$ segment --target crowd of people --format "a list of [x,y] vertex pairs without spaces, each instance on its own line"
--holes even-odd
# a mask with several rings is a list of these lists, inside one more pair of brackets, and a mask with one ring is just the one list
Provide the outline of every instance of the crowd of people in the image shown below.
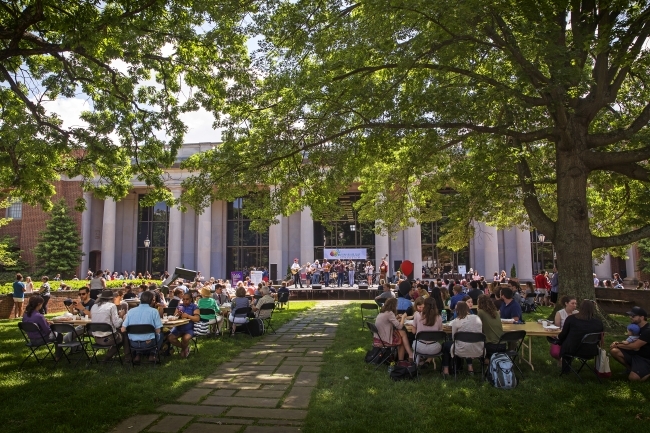
[[[494,282],[489,285],[477,280],[465,281],[448,281],[436,280],[428,284],[404,281],[396,287],[396,294],[392,290],[390,284],[385,284],[382,292],[375,299],[381,308],[375,322],[378,332],[373,335],[375,346],[393,346],[397,348],[399,360],[409,360],[423,365],[427,360],[414,358],[416,334],[420,331],[443,331],[443,324],[447,318],[451,319],[451,341],[442,342],[424,342],[425,347],[419,346],[418,355],[442,356],[442,375],[449,376],[450,367],[461,369],[466,362],[468,374],[473,374],[473,360],[479,358],[487,364],[492,353],[506,351],[506,345],[499,341],[504,332],[502,322],[520,323],[523,319],[522,304],[526,302],[525,294],[533,294],[536,298],[539,293],[532,283],[522,289],[516,281],[509,281],[509,285],[505,287],[499,282]],[[551,355],[557,359],[562,372],[569,372],[575,356],[592,358],[598,355],[598,346],[580,344],[586,334],[603,333],[604,329],[603,323],[596,315],[595,302],[584,299],[579,306],[574,296],[564,296],[558,300],[555,296],[549,300],[559,306],[552,323],[561,330],[556,338],[551,339]],[[611,356],[625,366],[628,378],[633,381],[650,379],[650,330],[645,309],[637,306],[627,312],[631,322],[626,340],[613,343],[610,347]],[[485,334],[485,343],[452,342],[456,332],[472,332]],[[406,320],[412,320],[412,333],[405,327]]]

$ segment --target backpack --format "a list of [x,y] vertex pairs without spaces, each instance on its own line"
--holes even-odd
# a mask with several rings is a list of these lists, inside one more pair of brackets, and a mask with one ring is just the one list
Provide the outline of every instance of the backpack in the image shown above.
[[364,361],[367,363],[371,363],[374,365],[378,365],[391,356],[391,352],[390,348],[374,347],[366,353]]
[[406,380],[411,380],[416,378],[417,372],[417,365],[412,362],[404,362],[402,361],[396,365],[390,373],[390,378],[395,381]]
[[488,377],[490,382],[494,387],[504,389],[514,389],[517,385],[517,379],[514,373],[514,365],[508,356],[503,353],[495,353],[491,356],[488,373]]
[[250,319],[246,324],[248,331],[252,337],[255,337],[262,336],[265,332],[263,320],[256,318],[252,319]]

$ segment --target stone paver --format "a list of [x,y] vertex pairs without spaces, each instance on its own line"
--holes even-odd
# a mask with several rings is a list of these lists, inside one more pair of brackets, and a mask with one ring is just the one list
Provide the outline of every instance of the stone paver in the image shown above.
[[318,302],[315,308],[277,329],[277,333],[264,336],[251,347],[242,351],[234,359],[219,366],[217,370],[179,398],[177,404],[166,404],[156,409],[164,415],[149,415],[131,418],[123,422],[111,433],[137,433],[152,425],[147,432],[218,433],[300,433],[310,400],[323,364],[323,354],[332,344],[338,321],[336,313],[345,302],[325,301]]
[[148,430],[154,432],[175,432],[179,430],[194,418],[190,416],[172,415],[168,415],[163,418],[155,425]]
[[110,433],[136,433],[142,431],[146,427],[155,421],[160,415],[138,415],[126,419],[116,426]]

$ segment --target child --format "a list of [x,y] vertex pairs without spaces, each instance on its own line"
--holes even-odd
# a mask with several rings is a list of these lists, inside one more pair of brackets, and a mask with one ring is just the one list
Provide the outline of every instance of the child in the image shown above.
[[629,324],[627,328],[627,333],[628,337],[625,342],[622,343],[624,344],[629,344],[639,339],[640,329],[640,327],[636,324]]

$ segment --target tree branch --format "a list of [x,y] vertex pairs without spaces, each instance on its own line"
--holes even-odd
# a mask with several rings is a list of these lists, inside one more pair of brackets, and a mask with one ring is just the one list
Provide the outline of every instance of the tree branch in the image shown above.
[[599,248],[606,248],[627,245],[645,238],[650,237],[650,225],[647,225],[636,230],[615,236],[604,237],[600,237],[592,235],[592,245],[594,249]]
[[650,172],[644,167],[638,164],[627,164],[623,165],[612,165],[605,168],[605,170],[612,171],[623,175],[631,179],[647,182],[650,182]]
[[632,138],[634,134],[635,134],[650,122],[650,102],[644,108],[638,117],[625,129],[619,129],[606,133],[588,135],[587,140],[587,145],[589,149],[605,146],[614,143]]
[[612,166],[622,166],[626,164],[631,164],[646,160],[650,157],[650,147],[647,147],[631,151],[611,152],[587,151],[580,156],[589,169],[593,170],[606,169]]

